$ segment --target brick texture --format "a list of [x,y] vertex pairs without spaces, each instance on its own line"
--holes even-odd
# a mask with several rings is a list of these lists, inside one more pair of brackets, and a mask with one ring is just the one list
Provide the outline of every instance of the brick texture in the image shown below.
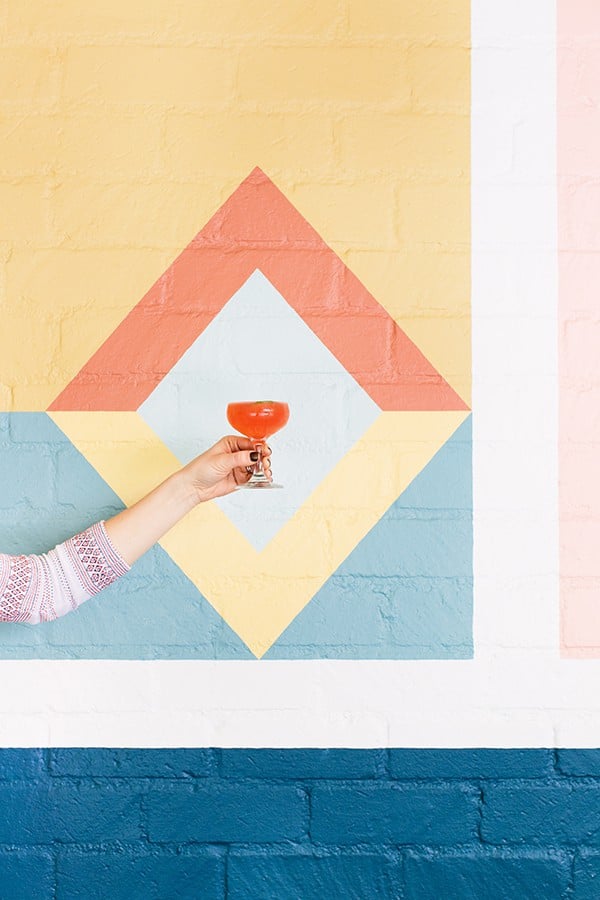
[[[82,8],[72,0],[55,4],[42,0],[32,10],[3,10],[0,63],[0,208],[0,239],[7,252],[0,257],[0,283],[5,279],[2,382],[9,389],[5,408],[43,410],[158,275],[256,165],[269,174],[330,245],[342,254],[355,253],[356,274],[392,314],[404,314],[415,293],[412,285],[399,292],[395,268],[401,255],[426,258],[418,273],[417,297],[444,297],[443,311],[424,304],[407,318],[426,320],[421,349],[468,400],[470,367],[469,312],[458,308],[469,295],[469,272],[462,266],[451,290],[435,259],[441,252],[461,258],[469,242],[469,2],[460,0],[449,11],[441,0],[417,4],[377,2],[374,6],[331,0],[320,5],[292,0],[251,6],[239,1],[216,5],[161,1],[102,4],[102,9]],[[16,334],[41,317],[48,320],[30,340],[31,358],[8,364]],[[20,275],[29,278],[42,265],[51,269],[54,276],[20,291]],[[464,327],[449,335],[446,324],[452,309]],[[94,275],[92,256],[106,255],[106,264]]]
[[417,788],[386,784],[345,787],[316,787],[312,793],[312,813],[311,836],[318,843],[352,844],[371,843],[403,843],[448,844],[461,843],[474,839],[477,819],[477,796],[474,792],[454,784],[441,787],[428,786]]
[[313,853],[260,854],[244,851],[231,853],[228,863],[228,897],[232,900],[252,900],[257,897],[300,897],[304,900],[320,900],[324,897],[336,897],[348,900],[361,900],[368,897],[395,897],[401,882],[401,856],[361,852],[356,854],[317,855]]
[[308,823],[308,804],[303,791],[293,785],[287,786],[264,784],[259,787],[249,784],[233,784],[222,781],[194,789],[170,785],[162,789],[152,789],[145,803],[149,838],[152,842],[185,841],[203,842],[264,843],[300,840],[307,835]]
[[484,840],[494,844],[516,843],[547,844],[553,845],[563,843],[600,845],[600,834],[598,830],[598,819],[600,812],[600,784],[593,785],[576,783],[554,784],[543,783],[534,785],[495,784],[484,788],[482,834]]
[[600,893],[600,854],[588,853],[584,852],[576,858],[574,867],[573,888],[572,900],[595,900]]
[[58,857],[56,881],[56,900],[65,900],[79,896],[100,900],[109,897],[113,900],[164,900],[169,897],[176,898],[200,897],[217,898],[224,896],[225,867],[225,852],[217,848],[183,851],[171,850],[147,851],[140,847],[133,850],[92,850],[88,852],[78,850],[61,852]]
[[405,900],[437,900],[441,897],[455,897],[461,900],[507,900],[511,898],[542,897],[546,900],[558,900],[567,896],[570,871],[568,858],[551,853],[536,855],[493,856],[469,853],[438,857],[409,855],[405,869]]
[[[353,750],[209,749],[135,750],[61,748],[0,750],[0,899],[69,900],[74,897],[138,900],[246,900],[334,898],[342,900],[436,900],[440,898],[506,900],[596,900],[600,881],[600,854],[596,837],[599,776],[562,773],[568,759],[576,760],[577,751],[519,750]],[[600,750],[585,751],[585,770],[600,768]]]
[[45,850],[27,850],[20,849],[14,850],[0,851],[0,895],[4,898],[17,897],[21,900],[37,900],[37,898],[52,898],[54,894],[54,861],[51,853]]
[[[2,310],[0,401],[4,410],[43,410],[252,167],[261,165],[467,400],[470,380],[469,263],[469,3],[347,0],[212,4],[158,0],[82,4],[73,0],[36,0],[36,4],[7,4],[0,12],[0,283]],[[68,900],[77,896],[115,900],[344,898],[586,900],[600,896],[600,750],[560,750],[214,750],[16,749],[0,750],[0,900]],[[28,537],[32,553],[48,548],[45,522],[60,532],[66,510],[82,508],[83,495],[65,479],[65,454],[52,437],[28,432],[27,419],[0,419],[1,514],[11,524],[23,521],[24,468],[35,453],[39,484]],[[590,221],[572,250],[598,252],[598,183],[573,187],[571,215]],[[376,572],[391,580],[397,573],[397,546],[379,546]],[[583,98],[594,97],[590,58],[598,49],[579,47]],[[443,550],[462,524],[449,520]],[[451,568],[445,574],[456,581],[471,574]],[[407,567],[421,573],[422,561],[407,558]],[[577,336],[572,329],[565,337],[568,351]],[[520,153],[519,132],[508,156]],[[597,324],[585,334],[597,342]]]

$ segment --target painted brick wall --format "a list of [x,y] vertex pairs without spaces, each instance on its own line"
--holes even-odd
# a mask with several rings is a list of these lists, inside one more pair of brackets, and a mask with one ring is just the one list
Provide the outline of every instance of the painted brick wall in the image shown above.
[[[469,243],[469,3],[461,0],[448,11],[439,0],[427,0],[415,7],[381,1],[367,9],[362,2],[266,3],[261,10],[236,0],[217,10],[205,2],[103,3],[101,12],[84,11],[72,0],[52,5],[40,0],[22,14],[7,4],[0,18],[2,142],[0,193],[3,286],[10,303],[4,313],[2,387],[4,408],[44,410],[196,232],[257,164],[262,168],[424,350],[462,396],[470,391]],[[27,361],[8,334],[28,333]],[[438,253],[431,254],[430,241],[439,242]]]
[[[289,492],[269,501],[231,499],[196,510],[113,591],[37,637],[11,628],[0,632],[0,657],[107,658],[464,658],[472,655],[472,506],[470,450],[470,21],[468,0],[447,11],[439,0],[414,5],[382,2],[365,18],[362,2],[267,3],[259,13],[243,0],[233,0],[217,15],[207,2],[107,3],[98,16],[64,0],[56,7],[39,2],[23,17],[3,10],[2,154],[0,260],[4,306],[0,348],[1,407],[7,412],[0,465],[0,545],[10,551],[44,550],[68,533],[139,498],[183,462],[180,437],[197,452],[228,430],[226,402],[257,385],[249,399],[285,392],[292,408],[290,424],[275,440]],[[217,337],[203,339],[244,288],[248,296]],[[194,368],[177,381],[172,369],[194,349]],[[135,598],[144,605],[147,628],[134,628]],[[293,496],[294,483],[313,466],[315,475]],[[328,369],[322,353],[334,357],[340,372]],[[195,552],[196,541],[212,546],[209,555]],[[398,566],[396,546],[405,547],[404,568]],[[165,622],[165,596],[170,597],[171,622]],[[46,413],[70,440],[62,441]],[[87,470],[69,442],[91,463]],[[426,467],[441,452],[433,474]]]
[[[84,8],[72,0],[0,5],[0,373],[1,549],[39,551],[120,505],[114,492],[84,469],[69,442],[52,431],[44,411],[255,165],[260,165],[461,396],[471,400],[470,282],[474,283],[478,542],[475,641],[470,640],[470,611],[438,632],[427,614],[402,624],[412,637],[408,665],[363,665],[380,645],[355,618],[334,647],[323,630],[337,615],[316,614],[319,637],[306,642],[299,665],[255,662],[207,603],[202,620],[185,618],[197,601],[185,578],[158,550],[137,567],[129,582],[67,622],[41,630],[8,630],[0,671],[0,744],[43,748],[0,750],[0,900],[28,898],[331,897],[586,900],[600,896],[600,750],[538,748],[599,746],[597,500],[588,474],[597,464],[597,297],[581,289],[597,283],[596,123],[598,23],[593,3],[561,2],[558,27],[550,0],[528,2],[356,0],[280,3],[105,2]],[[585,670],[559,659],[554,448],[556,444],[556,67],[558,46],[562,284],[582,267],[561,312],[564,404],[564,467],[563,651],[588,658]],[[391,540],[373,542],[368,559],[386,564],[384,575],[354,570],[334,582],[333,595],[377,606],[376,625],[388,635],[397,574],[398,531]],[[470,515],[470,501],[457,501],[459,480],[445,478],[452,502],[439,515],[453,538]],[[405,512],[411,534],[433,511],[419,482]],[[141,492],[148,472],[129,457],[121,498]],[[339,655],[351,644],[362,647],[352,665],[310,665],[310,656]],[[460,594],[472,573],[452,567],[441,575]],[[412,573],[411,596],[432,599],[418,572]],[[428,560],[442,541],[420,542],[413,557]],[[430,748],[461,745],[533,749],[445,751]],[[105,443],[115,454],[127,450],[114,425]],[[286,746],[280,750],[206,749],[218,746]],[[377,750],[292,749],[349,745]],[[153,747],[162,742],[189,749],[108,749]],[[181,661],[144,666],[158,656]]]
[[93,898],[156,900],[198,898],[205,900],[347,898],[490,900],[592,900],[598,896],[600,877],[600,751],[551,750],[133,750],[0,750],[0,895],[3,900]]

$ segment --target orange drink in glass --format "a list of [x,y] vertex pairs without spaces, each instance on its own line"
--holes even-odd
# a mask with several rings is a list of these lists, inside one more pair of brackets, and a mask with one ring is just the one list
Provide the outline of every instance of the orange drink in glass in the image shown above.
[[263,442],[285,426],[289,419],[289,408],[286,402],[268,400],[229,403],[227,407],[227,418],[232,427],[255,443],[255,448],[259,453],[259,459],[255,465],[251,479],[241,488],[264,489],[282,488],[282,485],[270,482],[264,472],[261,455]]

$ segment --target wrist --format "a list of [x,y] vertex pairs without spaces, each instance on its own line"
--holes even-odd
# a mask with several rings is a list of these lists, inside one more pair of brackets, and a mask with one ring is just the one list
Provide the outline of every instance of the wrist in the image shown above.
[[169,478],[174,496],[183,514],[188,512],[202,501],[186,466]]

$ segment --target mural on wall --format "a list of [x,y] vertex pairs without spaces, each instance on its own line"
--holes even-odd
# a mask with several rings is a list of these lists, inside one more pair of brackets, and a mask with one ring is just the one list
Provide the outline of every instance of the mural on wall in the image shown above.
[[[0,431],[0,468],[6,513],[0,520],[0,545],[9,552],[40,552],[93,521],[130,504],[230,428],[224,412],[229,401],[273,396],[290,403],[290,424],[272,439],[274,472],[286,490],[257,495],[238,494],[193,510],[121,580],[72,615],[38,629],[7,625],[0,633],[0,657],[93,658],[470,658],[473,651],[469,246],[469,3],[458,4],[451,16],[434,0],[422,8],[380,15],[391,44],[376,54],[353,43],[381,26],[357,7],[346,19],[330,8],[322,14],[273,5],[261,39],[243,43],[257,24],[242,3],[234,22],[227,17],[219,63],[238,72],[234,82],[223,76],[195,86],[163,55],[135,49],[139,83],[128,80],[132,49],[111,48],[113,63],[83,83],[74,76],[81,53],[86,74],[88,50],[70,47],[58,106],[65,114],[58,148],[46,140],[43,162],[54,173],[49,232],[31,225],[24,250],[16,240],[6,269],[11,297],[21,310],[36,309],[27,361],[11,351],[25,323],[6,319],[3,383],[9,391]],[[308,29],[297,52],[314,60],[317,80],[277,41],[297,28]],[[200,45],[182,52],[195,72],[206,52]],[[136,114],[132,131],[127,116],[149,102],[157,120]],[[327,35],[332,46],[308,46]],[[439,43],[431,45],[432,14]],[[197,101],[209,103],[197,117]]]
[[[472,537],[469,410],[464,401],[264,173],[257,169],[246,179],[50,406],[50,418],[120,499],[129,504],[229,429],[224,415],[228,401],[276,395],[291,404],[291,423],[273,441],[277,471],[287,487],[281,492],[239,494],[199,507],[160,542],[165,554],[154,553],[155,579],[176,565],[186,577],[186,615],[176,617],[181,631],[168,637],[182,655],[203,655],[198,633],[214,634],[209,652],[217,657],[241,654],[236,636],[255,656],[458,657],[471,655]],[[107,614],[89,603],[78,625],[97,633]],[[161,615],[149,624],[146,653],[161,655]],[[180,603],[179,590],[166,580],[157,602]],[[227,626],[207,629],[207,600]],[[108,633],[100,642],[109,655],[120,651]],[[117,596],[128,593],[128,576],[110,590]],[[60,635],[68,626],[61,622],[52,627]]]

